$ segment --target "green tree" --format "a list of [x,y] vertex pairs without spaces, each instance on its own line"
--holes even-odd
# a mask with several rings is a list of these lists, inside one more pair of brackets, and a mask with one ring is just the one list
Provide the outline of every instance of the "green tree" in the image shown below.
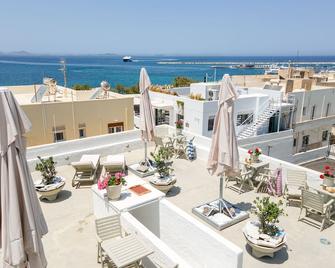
[[189,78],[187,77],[179,76],[175,78],[173,82],[173,87],[181,87],[190,86],[190,84],[196,82],[196,81]]
[[73,87],[74,90],[90,90],[91,88],[89,85],[85,84],[75,84]]
[[125,90],[125,86],[121,84],[116,84],[115,89],[118,91],[124,91]]
[[138,94],[139,92],[139,87],[137,83],[136,85],[134,85],[125,89],[125,93],[128,94]]

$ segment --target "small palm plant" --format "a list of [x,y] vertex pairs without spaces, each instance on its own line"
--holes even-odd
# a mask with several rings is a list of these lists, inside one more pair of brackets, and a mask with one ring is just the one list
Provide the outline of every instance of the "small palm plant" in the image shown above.
[[274,224],[279,223],[278,217],[279,219],[279,216],[286,215],[281,207],[283,204],[281,200],[277,203],[270,201],[270,197],[265,197],[261,199],[258,196],[254,201],[255,207],[256,205],[256,209],[254,212],[257,216],[259,220],[260,224],[260,232],[268,235],[273,236],[279,231],[278,227]]
[[52,184],[55,177],[57,173],[55,166],[56,162],[54,162],[53,157],[48,157],[50,158],[42,159],[39,155],[38,158],[40,161],[40,163],[37,163],[35,167],[36,172],[37,171],[40,171],[42,176],[42,183],[46,185],[51,184]]

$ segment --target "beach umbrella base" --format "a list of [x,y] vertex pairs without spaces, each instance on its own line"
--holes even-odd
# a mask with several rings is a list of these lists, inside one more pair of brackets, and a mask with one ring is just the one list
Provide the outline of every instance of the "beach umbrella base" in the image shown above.
[[249,213],[241,209],[236,205],[233,204],[222,198],[219,198],[215,200],[198,206],[193,208],[192,212],[204,221],[216,228],[216,229],[221,230],[249,218]]

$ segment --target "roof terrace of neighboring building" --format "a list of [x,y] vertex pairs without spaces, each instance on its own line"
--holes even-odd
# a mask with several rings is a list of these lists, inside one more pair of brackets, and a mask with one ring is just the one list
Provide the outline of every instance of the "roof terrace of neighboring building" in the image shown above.
[[48,85],[42,84],[38,84],[34,85],[28,85],[8,86],[4,86],[13,92],[16,98],[20,105],[24,105],[37,103],[56,102],[61,102],[84,101],[102,99],[113,99],[130,98],[130,96],[120,94],[110,91],[106,92],[106,94],[102,91],[100,87],[94,88],[90,90],[76,90],[57,85],[56,85],[54,89],[49,89]]

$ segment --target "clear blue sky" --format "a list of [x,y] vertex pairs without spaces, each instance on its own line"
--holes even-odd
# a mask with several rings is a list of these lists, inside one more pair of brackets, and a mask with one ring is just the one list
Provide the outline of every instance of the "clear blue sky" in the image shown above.
[[163,54],[178,55],[182,54],[211,55],[295,55],[299,49],[300,55],[335,55],[335,0],[312,1],[308,0],[283,0],[279,1],[265,0],[209,0],[205,1],[189,0],[80,0],[29,0],[25,1],[13,0],[1,0],[0,33],[0,51],[5,52],[23,50],[36,53],[72,53],[76,54],[93,53],[146,54]]

